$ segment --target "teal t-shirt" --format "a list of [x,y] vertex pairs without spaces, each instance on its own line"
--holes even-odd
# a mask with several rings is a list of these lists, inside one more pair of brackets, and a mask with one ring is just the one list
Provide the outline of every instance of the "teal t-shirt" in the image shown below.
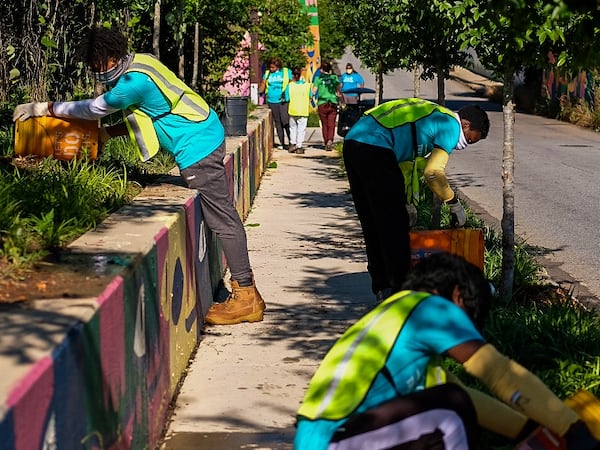
[[292,79],[292,74],[291,69],[287,68],[283,68],[274,72],[267,72],[263,75],[263,79],[267,81],[266,95],[266,99],[267,103],[281,103],[284,99],[284,69],[288,74],[288,84]]
[[[446,353],[449,349],[469,341],[485,341],[472,322],[463,310],[450,301],[439,296],[431,295],[425,299],[411,312],[394,345],[385,365],[394,381],[395,389],[381,372],[376,377],[357,413],[365,411],[397,397],[396,388],[403,396],[424,388],[426,368],[431,358]],[[345,421],[317,420],[313,421],[299,418],[294,444],[296,450],[312,449],[310,450],[326,449],[337,428]],[[390,330],[390,333],[397,333],[397,330]]]
[[224,128],[215,111],[211,110],[208,118],[201,122],[194,122],[177,115],[169,114],[170,107],[164,95],[148,75],[138,72],[128,72],[121,76],[115,86],[104,95],[105,102],[113,108],[124,110],[134,105],[151,117],[159,117],[153,124],[161,147],[171,153],[180,169],[184,169],[194,164],[209,155],[221,145],[225,137]]
[[[354,124],[345,137],[346,140],[353,140],[367,144],[393,150],[398,162],[414,160],[414,154],[411,127],[409,123],[390,129],[383,127],[372,116],[366,115]],[[450,155],[459,142],[461,127],[458,117],[435,111],[431,114],[416,121],[416,125],[418,149],[418,156],[426,156],[435,148],[441,148]]]

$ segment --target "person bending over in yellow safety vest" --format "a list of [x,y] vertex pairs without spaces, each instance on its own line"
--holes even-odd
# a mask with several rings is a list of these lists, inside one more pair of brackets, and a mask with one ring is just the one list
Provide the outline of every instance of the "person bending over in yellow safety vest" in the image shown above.
[[[437,253],[420,261],[409,274],[401,292],[392,295],[351,326],[330,349],[311,380],[298,413],[294,448],[298,450],[396,449],[419,449],[454,450],[479,449],[478,431],[482,427],[516,440],[528,435],[539,423],[567,440],[567,450],[584,450],[600,448],[585,424],[531,372],[500,353],[482,337],[479,331],[487,317],[492,297],[490,285],[478,268],[460,257],[446,253]],[[438,365],[440,356],[450,357],[463,366],[466,371],[484,383],[500,400],[463,385]]]
[[343,156],[352,195],[364,236],[372,291],[379,301],[398,290],[409,269],[411,254],[410,250],[409,229],[416,221],[417,210],[407,197],[403,172],[399,167],[401,163],[427,157],[424,173],[425,179],[434,194],[449,205],[453,218],[454,225],[463,226],[466,220],[466,213],[454,192],[449,186],[445,173],[445,168],[450,155],[455,148],[459,150],[486,138],[490,124],[486,112],[476,105],[466,106],[456,113],[433,102],[416,98],[410,98],[386,102],[367,111],[348,132],[344,139]]
[[255,285],[248,254],[246,234],[240,218],[230,199],[223,161],[225,154],[224,129],[217,115],[202,98],[184,83],[170,70],[151,54],[128,53],[128,44],[124,35],[114,28],[93,27],[80,50],[81,56],[90,67],[96,80],[111,89],[94,99],[65,102],[30,103],[17,105],[12,120],[25,120],[30,117],[46,115],[65,118],[98,119],[119,111],[123,111],[124,121],[116,126],[100,128],[100,140],[104,141],[113,136],[129,135],[138,148],[143,162],[155,155],[161,146],[173,155],[187,186],[199,192],[204,220],[209,228],[219,237],[231,272],[232,292],[225,302],[212,304],[204,321],[210,324],[232,324],[262,320],[265,304]]

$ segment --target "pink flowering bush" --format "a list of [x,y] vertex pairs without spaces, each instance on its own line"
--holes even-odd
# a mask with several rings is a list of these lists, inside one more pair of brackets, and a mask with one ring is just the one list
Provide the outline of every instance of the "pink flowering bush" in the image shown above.
[[[224,75],[222,88],[228,96],[250,96],[250,56],[251,39],[249,33],[246,33],[241,43],[239,51]],[[261,46],[259,45],[259,51]]]

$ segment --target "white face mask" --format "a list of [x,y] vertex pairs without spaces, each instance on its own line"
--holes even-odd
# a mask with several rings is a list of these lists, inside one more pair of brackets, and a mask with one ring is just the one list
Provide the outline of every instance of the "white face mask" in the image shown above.
[[465,148],[469,145],[462,129],[461,127],[461,130],[459,140],[456,146],[457,151],[458,150],[461,150]]

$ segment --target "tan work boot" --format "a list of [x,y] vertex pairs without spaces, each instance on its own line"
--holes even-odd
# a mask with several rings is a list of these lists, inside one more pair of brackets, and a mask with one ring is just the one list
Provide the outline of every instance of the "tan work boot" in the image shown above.
[[240,287],[237,281],[233,280],[231,282],[232,291],[226,302],[213,304],[209,310],[205,318],[205,322],[209,324],[220,325],[226,325],[237,324],[243,322],[255,322],[263,320],[263,313],[266,307],[262,298],[254,283],[250,286],[246,287]]

